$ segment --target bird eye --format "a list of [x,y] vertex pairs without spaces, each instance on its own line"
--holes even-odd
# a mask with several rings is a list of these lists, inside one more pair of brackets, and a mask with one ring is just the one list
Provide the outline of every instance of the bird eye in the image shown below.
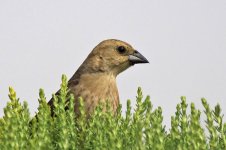
[[123,46],[119,46],[117,49],[117,51],[121,54],[125,53],[126,52],[126,48]]

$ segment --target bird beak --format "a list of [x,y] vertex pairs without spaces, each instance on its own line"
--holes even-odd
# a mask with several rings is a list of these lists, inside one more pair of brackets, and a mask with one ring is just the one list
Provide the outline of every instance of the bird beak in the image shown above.
[[136,50],[135,49],[134,53],[129,55],[129,60],[132,64],[145,63],[149,63],[149,61],[141,54]]

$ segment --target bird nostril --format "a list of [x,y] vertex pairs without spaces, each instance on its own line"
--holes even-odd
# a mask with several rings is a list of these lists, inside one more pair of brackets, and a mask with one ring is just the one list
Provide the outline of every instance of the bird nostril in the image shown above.
[[134,53],[138,53],[137,49],[136,51],[135,49]]

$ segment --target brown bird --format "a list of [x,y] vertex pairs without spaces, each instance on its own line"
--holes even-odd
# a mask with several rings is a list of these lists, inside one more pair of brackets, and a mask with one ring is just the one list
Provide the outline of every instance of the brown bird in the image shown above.
[[[78,97],[82,97],[84,101],[85,108],[86,114],[91,114],[100,101],[103,102],[108,100],[108,101],[114,112],[115,112],[119,104],[119,96],[117,87],[116,80],[117,75],[135,64],[142,63],[148,63],[148,60],[130,45],[128,43],[118,40],[113,39],[109,39],[101,42],[94,48],[82,64],[71,78],[68,83],[68,87],[70,91],[74,95],[75,99],[75,112],[78,113]],[[53,100],[50,100],[48,104],[49,104],[53,110]]]

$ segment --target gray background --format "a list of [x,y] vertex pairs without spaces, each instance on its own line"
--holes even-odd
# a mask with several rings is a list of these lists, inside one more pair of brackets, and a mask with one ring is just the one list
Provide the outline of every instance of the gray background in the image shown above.
[[202,110],[200,98],[205,96],[212,107],[219,102],[222,106],[224,114],[226,113],[226,40],[226,0],[155,0],[119,0],[109,1],[105,0],[67,1],[48,1],[44,0],[34,1],[29,0],[11,1],[6,1],[0,0],[0,70],[0,116],[3,115],[3,108],[8,100],[8,86],[13,86],[21,100],[28,101],[30,110],[33,116],[38,106],[38,92],[39,88],[44,88],[48,99],[50,98],[52,93],[56,92],[59,88],[61,75],[64,73],[70,78],[89,53],[100,41],[110,38],[114,38],[127,41],[143,54],[150,62],[150,64],[141,65],[137,65],[127,70],[118,76],[117,80],[120,93],[121,102],[125,111],[126,99],[131,99],[134,106],[137,87],[141,86],[145,95],[150,95],[155,108],[160,105],[163,109],[164,122],[169,128],[170,122],[170,116],[173,115],[176,109],[176,104],[180,102],[180,96],[187,96],[188,103],[193,102]]

